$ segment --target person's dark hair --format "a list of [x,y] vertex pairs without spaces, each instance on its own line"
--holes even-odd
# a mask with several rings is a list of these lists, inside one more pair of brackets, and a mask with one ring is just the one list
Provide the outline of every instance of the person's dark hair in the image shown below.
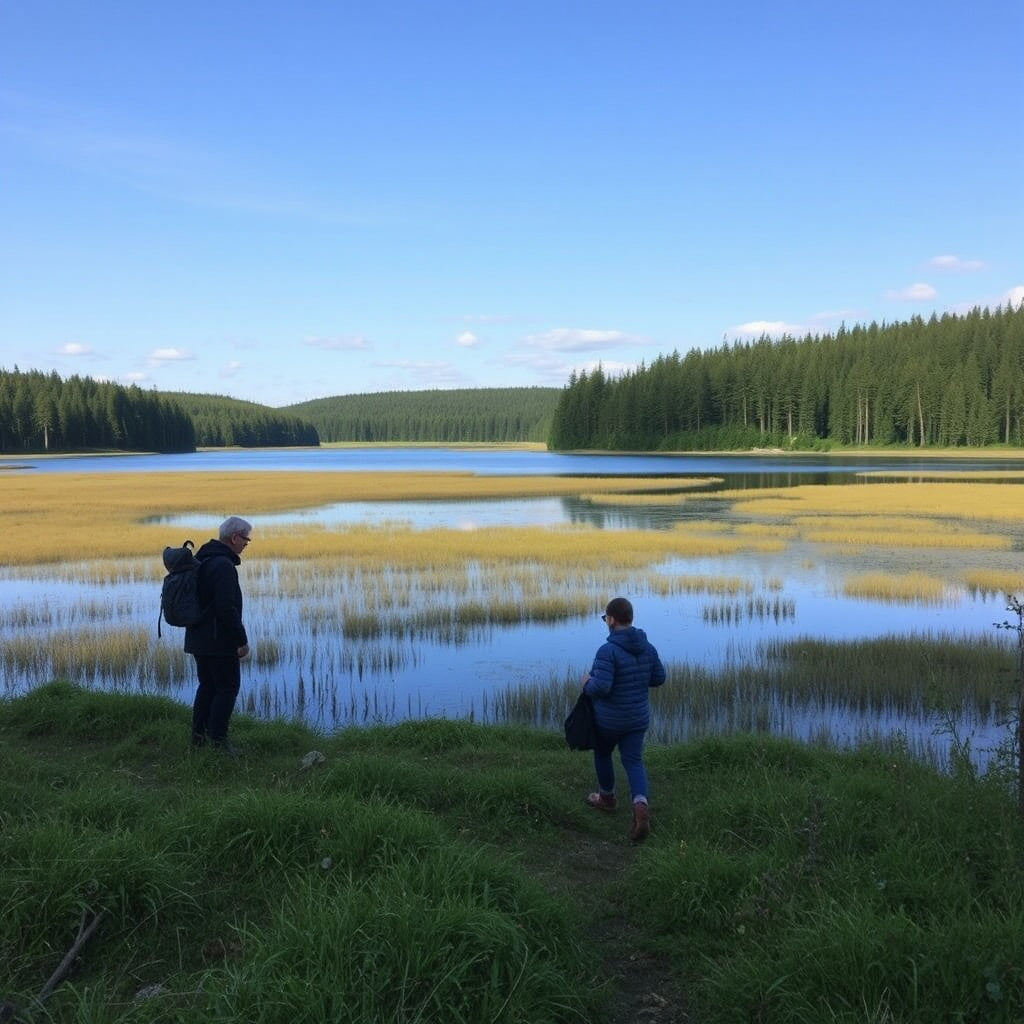
[[616,621],[626,625],[632,624],[633,620],[633,607],[629,600],[623,597],[616,597],[607,604],[605,614],[614,618]]

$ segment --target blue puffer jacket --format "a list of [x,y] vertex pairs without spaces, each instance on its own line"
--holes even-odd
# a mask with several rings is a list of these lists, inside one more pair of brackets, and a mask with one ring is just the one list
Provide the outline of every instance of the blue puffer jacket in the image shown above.
[[643,630],[631,626],[611,631],[606,643],[598,650],[584,690],[592,697],[598,726],[604,731],[612,733],[623,733],[647,728],[649,724],[649,688],[662,685],[666,677],[665,669],[654,646],[649,643]]

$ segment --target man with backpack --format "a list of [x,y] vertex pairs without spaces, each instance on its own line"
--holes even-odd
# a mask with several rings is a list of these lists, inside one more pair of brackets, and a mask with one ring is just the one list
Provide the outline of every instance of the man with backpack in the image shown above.
[[232,515],[219,526],[219,539],[206,542],[195,555],[200,564],[198,571],[198,596],[204,612],[199,622],[186,626],[184,651],[193,655],[196,665],[198,684],[193,707],[191,746],[200,747],[207,744],[230,756],[238,756],[238,752],[227,740],[228,725],[240,687],[240,662],[249,655],[248,637],[242,620],[243,601],[237,570],[241,555],[251,540],[251,523]]

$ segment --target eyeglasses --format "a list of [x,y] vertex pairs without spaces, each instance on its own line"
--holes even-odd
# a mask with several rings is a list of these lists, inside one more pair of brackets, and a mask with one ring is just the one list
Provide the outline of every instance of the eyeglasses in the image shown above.
[[235,536],[240,538],[247,543],[251,541],[251,536],[241,533],[236,533]]
[[603,613],[599,616],[602,621],[607,622],[609,617],[607,613]]

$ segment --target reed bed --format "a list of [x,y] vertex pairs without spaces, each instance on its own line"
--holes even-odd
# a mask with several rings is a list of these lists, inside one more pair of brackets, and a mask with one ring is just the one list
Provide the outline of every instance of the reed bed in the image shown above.
[[746,622],[755,621],[773,620],[777,623],[794,620],[796,616],[796,606],[793,600],[777,597],[750,596],[744,601],[722,602],[706,605],[701,609],[702,620],[705,624],[714,626],[725,625],[742,625]]
[[1024,572],[1018,571],[991,569],[970,569],[962,572],[962,579],[971,593],[978,592],[986,595],[990,594],[1015,595],[1024,593]]
[[766,489],[755,492],[738,490],[714,492],[702,496],[704,500],[724,501],[732,505],[733,512],[740,515],[780,517],[789,521],[801,516],[820,514],[831,516],[891,516],[901,518],[910,517],[951,522],[959,520],[1019,525],[1024,524],[1024,503],[1017,487],[991,482],[965,480],[961,482],[874,483],[862,486],[801,485],[784,489]]
[[[952,746],[959,742],[955,723],[967,716],[971,721],[994,723],[1012,711],[1016,700],[1014,643],[1006,637],[983,638],[928,632],[912,635],[890,635],[868,640],[838,641],[806,637],[761,643],[745,657],[733,658],[718,669],[669,660],[667,684],[651,691],[652,713],[651,740],[666,743],[741,732],[771,733],[842,748],[882,742],[912,743],[923,758],[937,768],[949,767]],[[494,721],[558,728],[578,692],[578,678],[560,672],[539,683],[513,684],[494,694],[490,706]],[[972,752],[988,760],[1001,755],[999,746]],[[1006,743],[1012,742],[1008,730],[1002,731]]]
[[[868,477],[883,477],[887,478],[900,477],[915,480],[921,479],[926,480],[940,479],[945,480],[991,480],[1002,479],[1019,480],[1024,478],[1024,470],[1003,469],[933,470],[914,470],[889,469],[885,470],[859,470],[857,476]],[[1005,456],[999,452],[987,453],[979,450],[971,452],[971,458],[983,458],[987,457],[1000,458]]]
[[152,631],[139,626],[114,629],[94,630],[84,628],[50,631],[43,642],[36,635],[19,635],[0,639],[0,673],[5,681],[5,689],[10,692],[19,678],[64,678],[101,686],[130,687],[181,683],[191,671],[180,648],[157,644]]
[[696,574],[652,575],[648,584],[651,592],[664,596],[681,593],[733,595],[752,592],[755,586],[750,580],[737,576],[716,576]]
[[0,609],[0,629],[17,629],[34,628],[53,625],[57,613],[53,608],[39,604],[19,603]]
[[[593,480],[582,478],[536,477],[483,477],[465,473],[313,473],[268,471],[221,474],[200,472],[159,473],[7,474],[0,481],[0,566],[34,565],[64,561],[69,551],[87,553],[90,558],[113,559],[162,551],[168,532],[157,520],[191,513],[219,519],[237,510],[254,519],[260,514],[312,508],[345,501],[398,502],[408,500],[563,496],[593,491]],[[601,482],[603,491],[628,493],[680,488],[679,479],[612,478]]]
[[[668,506],[677,505],[686,500],[687,494],[666,492],[652,494],[604,492],[584,493],[579,495],[580,499],[596,505],[653,506]],[[705,478],[687,478],[678,480],[678,490],[683,491],[700,490],[724,481],[719,477],[709,477]]]
[[717,533],[697,534],[689,530],[616,530],[614,544],[609,544],[607,532],[588,526],[560,527],[498,527],[467,531],[452,529],[420,530],[358,526],[338,531],[311,526],[295,531],[265,532],[261,542],[275,557],[312,562],[325,568],[339,559],[364,568],[398,565],[439,572],[471,563],[491,565],[536,561],[551,566],[621,567],[638,568],[669,558],[710,556],[743,552],[767,552],[784,550],[783,542],[753,538],[731,537]]
[[[679,572],[689,560],[781,553],[796,539],[832,544],[849,554],[855,547],[934,545],[937,534],[955,538],[955,547],[1006,550],[1003,536],[950,526],[944,516],[856,510],[850,500],[889,494],[884,483],[861,487],[786,489],[762,499],[745,492],[737,508],[757,519],[686,520],[669,530],[600,530],[589,526],[419,530],[400,522],[338,528],[308,523],[257,530],[243,568],[248,613],[259,626],[250,668],[256,713],[314,716],[333,728],[382,711],[372,696],[398,674],[419,671],[422,645],[465,646],[506,628],[575,621],[595,614],[594,595],[709,595],[699,614],[708,627],[738,627],[754,622],[793,622],[796,604],[785,596],[783,579]],[[111,474],[121,488],[107,497],[90,474],[84,491],[72,490],[75,520],[81,496],[83,521],[117,542],[117,553],[78,547],[98,557],[91,561],[22,563],[5,571],[9,578],[39,578],[94,590],[51,607],[22,601],[0,613],[10,635],[0,651],[5,692],[18,691],[54,674],[110,687],[175,687],[191,681],[191,664],[180,651],[180,633],[155,642],[156,585],[163,571],[158,555],[167,540],[167,528],[130,517],[162,498],[163,484],[183,504],[205,500],[203,474],[153,475],[142,481]],[[962,584],[979,588],[1010,582],[1012,574],[982,577],[980,568],[961,573],[952,565],[947,583],[921,573],[855,575],[841,591],[854,598],[927,604],[956,600]],[[295,484],[311,474],[253,474],[228,500],[264,489],[270,510],[276,502],[319,500],[343,483],[352,499],[387,501],[399,484],[387,473]],[[495,489],[514,495],[539,483],[432,474],[400,475],[409,497],[468,497]],[[680,481],[636,480],[610,483],[649,502],[652,486],[678,495]],[[547,493],[592,494],[594,480],[542,480]],[[765,727],[778,722],[779,709],[762,700],[747,721]],[[26,549],[25,558],[57,558],[68,547],[62,535],[59,549]],[[134,557],[124,539],[138,528],[147,548]],[[742,710],[716,711],[717,721],[739,721]],[[761,516],[775,504],[787,510],[787,520]],[[223,508],[257,516],[252,502]],[[841,510],[815,506],[824,500],[841,502]],[[4,505],[0,523],[18,518]],[[45,486],[20,500],[48,494]],[[902,496],[919,485],[898,485]],[[43,515],[27,503],[20,511]]]
[[1013,546],[1010,538],[995,535],[945,529],[930,531],[925,530],[883,531],[850,528],[839,522],[830,528],[804,531],[803,537],[806,541],[826,545],[895,548],[949,548],[956,549],[1008,550]]
[[942,580],[918,572],[896,575],[880,572],[873,572],[852,576],[843,581],[842,592],[851,597],[876,600],[891,603],[909,603],[937,604],[958,600],[958,595]]
[[797,526],[778,523],[739,523],[735,525],[734,532],[738,535],[746,537],[771,537],[786,540],[794,539],[801,533]]

